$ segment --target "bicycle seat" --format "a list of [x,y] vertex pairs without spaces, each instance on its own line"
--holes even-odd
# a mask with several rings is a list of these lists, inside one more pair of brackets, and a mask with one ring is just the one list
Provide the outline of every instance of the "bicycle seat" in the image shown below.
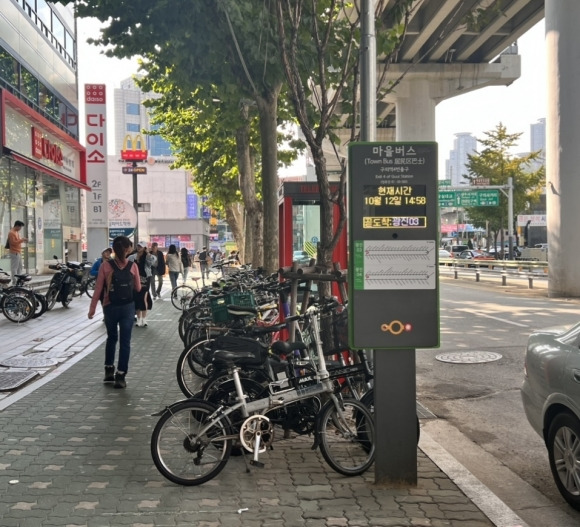
[[272,344],[271,349],[274,354],[278,356],[291,356],[293,351],[298,350],[304,350],[308,347],[305,343],[301,342],[293,342],[277,341]]
[[212,362],[216,368],[227,368],[235,365],[238,366],[259,366],[263,364],[266,358],[261,351],[243,351],[245,352],[222,350],[218,350],[214,352]]
[[31,280],[31,275],[27,274],[18,274],[14,276],[19,280],[23,282],[27,282]]

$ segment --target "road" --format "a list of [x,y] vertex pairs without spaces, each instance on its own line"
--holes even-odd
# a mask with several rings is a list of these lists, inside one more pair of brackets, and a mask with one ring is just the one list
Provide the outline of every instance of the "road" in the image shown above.
[[[535,329],[575,323],[580,319],[580,300],[547,298],[546,289],[504,288],[496,284],[441,276],[441,345],[439,349],[417,350],[417,392],[419,401],[437,416],[437,420],[423,420],[423,427],[430,434],[443,442],[451,453],[525,520],[531,526],[556,525],[560,527],[580,525],[580,513],[568,506],[557,491],[549,467],[547,452],[543,442],[527,422],[520,397],[520,387],[523,379],[525,343],[529,334]],[[493,352],[502,355],[499,360],[481,364],[452,363],[439,361],[436,356],[463,351]]]

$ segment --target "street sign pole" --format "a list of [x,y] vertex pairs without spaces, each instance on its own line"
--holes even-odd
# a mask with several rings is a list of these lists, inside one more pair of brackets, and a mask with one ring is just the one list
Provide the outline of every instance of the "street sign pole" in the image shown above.
[[508,238],[509,248],[508,252],[510,260],[513,260],[514,256],[513,240],[514,236],[513,227],[514,216],[513,211],[513,178],[509,176],[508,181]]
[[[133,194],[133,206],[135,210],[137,219],[134,232],[134,247],[135,249],[138,242],[139,244],[139,222],[138,199],[138,186],[137,173],[134,169],[132,174]],[[133,160],[133,168],[137,167],[137,162]]]

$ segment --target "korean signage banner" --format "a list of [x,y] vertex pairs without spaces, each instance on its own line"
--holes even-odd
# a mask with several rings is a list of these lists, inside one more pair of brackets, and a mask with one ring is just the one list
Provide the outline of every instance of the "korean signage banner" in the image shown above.
[[109,225],[108,220],[107,162],[106,119],[106,86],[102,84],[85,84],[85,122],[86,144],[87,185],[92,189],[87,194],[87,227],[108,229]]

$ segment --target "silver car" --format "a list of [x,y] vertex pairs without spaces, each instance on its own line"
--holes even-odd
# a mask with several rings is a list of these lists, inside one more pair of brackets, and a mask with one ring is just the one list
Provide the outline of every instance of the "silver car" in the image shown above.
[[575,509],[580,510],[580,323],[570,328],[558,328],[539,331],[532,334],[528,339],[525,363],[525,376],[521,392],[525,412],[528,420],[536,432],[544,439],[548,451],[550,467],[556,484],[564,499]]

